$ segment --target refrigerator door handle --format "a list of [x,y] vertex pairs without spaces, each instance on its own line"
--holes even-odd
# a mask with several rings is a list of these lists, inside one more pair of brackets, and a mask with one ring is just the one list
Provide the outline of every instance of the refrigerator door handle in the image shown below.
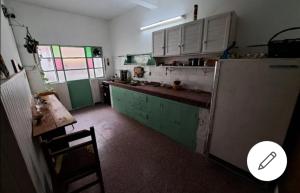
[[270,65],[269,67],[271,68],[284,69],[288,68],[291,69],[291,68],[296,69],[300,67],[296,65]]

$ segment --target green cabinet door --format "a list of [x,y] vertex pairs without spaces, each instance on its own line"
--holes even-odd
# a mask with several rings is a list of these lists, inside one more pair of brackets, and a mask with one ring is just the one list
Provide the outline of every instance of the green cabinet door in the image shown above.
[[124,89],[112,86],[111,90],[112,92],[112,96],[114,108],[118,111],[122,113],[125,113],[126,105],[126,98],[128,98],[124,96],[126,91]]
[[127,114],[128,110],[128,98],[127,94],[128,96],[128,91],[125,89],[120,89],[119,94],[119,100],[120,102],[119,107],[119,111],[124,114]]
[[182,121],[180,132],[180,138],[178,138],[178,142],[182,143],[183,144],[187,147],[193,150],[195,150],[196,146],[196,140],[198,124],[199,109],[198,107],[185,104],[182,104],[181,107],[181,123]]
[[198,120],[199,108],[195,106],[190,105],[174,101],[165,99],[161,99],[160,102],[162,107],[161,110],[161,115],[159,131],[164,134],[168,136],[174,140],[182,144],[192,150],[195,150],[196,146],[196,134],[198,126]]
[[162,101],[162,117],[163,119],[161,121],[161,132],[175,140],[178,141],[178,138],[180,138],[181,121],[180,112],[180,106],[177,102],[164,99]]
[[136,117],[135,116],[135,114],[133,104],[134,103],[133,96],[134,93],[132,91],[128,90],[126,92],[126,98],[127,96],[125,103],[126,101],[126,115],[132,118]]
[[147,106],[148,118],[146,122],[146,125],[151,128],[156,129],[154,130],[160,131],[161,125],[161,121],[163,120],[162,113],[162,102],[161,104],[162,99],[158,97],[149,95],[148,96]]
[[120,89],[116,87],[112,86],[111,87],[111,95],[113,102],[113,106],[116,110],[120,112],[119,109],[121,101],[120,100]]
[[142,93],[137,92],[133,91],[129,91],[130,93],[129,97],[130,103],[129,101],[130,109],[129,116],[133,117],[135,119],[141,123],[146,124],[148,114],[147,107],[147,98],[148,96]]
[[113,86],[112,87],[112,96],[114,108],[119,112],[129,116],[140,122],[144,124],[146,124],[148,115],[147,108],[147,98],[148,96],[142,93],[137,92]]

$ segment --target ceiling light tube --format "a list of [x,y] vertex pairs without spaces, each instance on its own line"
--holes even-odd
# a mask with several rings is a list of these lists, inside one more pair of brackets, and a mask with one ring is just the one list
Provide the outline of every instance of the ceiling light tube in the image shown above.
[[140,28],[140,30],[145,30],[159,26],[163,25],[177,21],[178,21],[185,18],[185,15],[180,15],[182,16],[179,16],[165,20],[163,20],[159,22],[148,25]]

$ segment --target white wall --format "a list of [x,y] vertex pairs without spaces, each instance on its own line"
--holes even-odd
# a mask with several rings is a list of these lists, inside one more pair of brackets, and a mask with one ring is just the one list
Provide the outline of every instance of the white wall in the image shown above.
[[[108,27],[108,21],[64,12],[53,10],[9,0],[6,3],[9,8],[11,8],[16,15],[17,21],[28,26],[32,36],[42,44],[78,45],[85,46],[83,45],[102,46],[105,57],[111,57],[111,48],[110,37]],[[24,39],[26,32],[24,28],[14,27],[14,29],[16,36],[17,45],[19,48],[22,61],[25,66],[32,66],[34,63],[33,56],[27,53],[24,47]],[[45,89],[44,83],[41,79],[38,71],[27,70],[28,77],[31,85],[32,92],[40,91]],[[107,70],[108,75],[112,74],[113,67],[111,64]]]
[[[108,70],[108,76],[112,76],[114,68],[116,73],[121,69],[130,69],[134,68],[122,65],[122,58],[115,57],[121,55],[130,54],[147,53],[151,52],[151,37],[152,32],[161,28],[144,31],[139,30],[140,27],[160,20],[169,18],[183,14],[189,15],[184,23],[192,19],[193,6],[196,2],[199,5],[198,18],[204,17],[220,13],[235,10],[239,18],[238,23],[237,38],[238,46],[242,47],[251,44],[257,44],[266,43],[271,36],[283,28],[299,25],[300,18],[299,9],[300,5],[298,0],[232,0],[164,0],[158,1],[158,8],[153,10],[138,7],[108,22],[104,20],[62,12],[21,3],[9,0],[6,5],[13,8],[19,21],[29,26],[33,36],[43,44],[86,45],[95,45],[103,46],[105,56],[113,56],[113,63]],[[165,68],[147,67],[145,71],[152,72],[152,76],[146,74],[145,79],[149,79],[169,83],[175,79],[180,79],[190,87],[207,90],[211,89],[213,73],[204,73],[201,71],[195,72],[191,70],[183,70],[170,73],[166,76],[164,72]],[[27,53],[23,47],[25,32],[23,28],[15,28],[17,44],[20,49],[21,58],[24,65],[28,66],[32,65],[33,61],[32,56]],[[33,92],[43,90],[44,86],[37,71],[27,71]]]
[[[151,32],[161,28],[145,31],[140,31],[139,27],[146,25],[165,19],[184,14],[188,14],[187,22],[191,20],[193,11],[193,5],[198,3],[198,18],[205,17],[233,10],[238,14],[237,44],[241,47],[252,44],[263,44],[267,42],[269,38],[277,32],[288,27],[299,26],[300,16],[300,4],[299,0],[239,0],[161,0],[158,4],[158,9],[150,10],[139,7],[114,19],[110,22],[113,56],[116,63],[115,70],[124,69],[129,68],[121,64],[121,59],[115,56],[129,54],[146,53],[151,52]],[[208,82],[204,83],[202,75],[198,73],[191,79],[195,79],[199,78],[197,82],[207,85],[211,85],[212,74],[205,78]],[[184,72],[182,70],[180,79],[187,82],[190,75],[190,70]],[[166,81],[176,79],[172,75],[163,77],[159,81]],[[198,88],[206,89],[199,85]],[[300,32],[298,31],[298,38]],[[154,70],[162,73],[158,70]]]
[[[12,31],[11,27],[9,25],[8,19],[4,17],[2,10],[1,8],[1,54],[5,63],[6,66],[10,74],[11,75],[15,74],[12,65],[11,60],[14,60],[16,65],[19,64],[22,66],[22,62],[21,62],[19,54],[17,48],[16,44]],[[2,3],[4,2],[1,0],[1,4]]]

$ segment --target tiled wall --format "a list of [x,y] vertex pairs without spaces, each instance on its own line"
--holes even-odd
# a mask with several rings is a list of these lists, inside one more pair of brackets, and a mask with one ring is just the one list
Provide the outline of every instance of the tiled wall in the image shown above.
[[[193,89],[197,89],[207,91],[212,91],[214,72],[211,68],[209,71],[204,71],[201,69],[191,68],[187,68],[173,69],[166,71],[166,67],[152,66],[144,66],[145,73],[144,78],[133,78],[137,80],[142,80],[159,82],[169,84],[173,84],[173,81],[180,80],[185,88]],[[138,65],[124,65],[124,59],[119,57],[115,57],[114,60],[115,69],[115,73],[117,73],[120,77],[120,70],[129,70],[133,75],[133,68]]]

